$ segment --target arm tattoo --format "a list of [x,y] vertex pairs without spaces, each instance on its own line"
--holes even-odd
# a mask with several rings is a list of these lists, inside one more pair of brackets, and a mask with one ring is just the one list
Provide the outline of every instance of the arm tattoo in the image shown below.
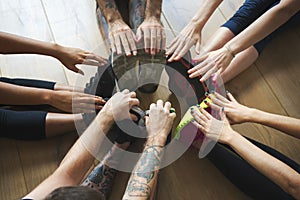
[[113,147],[108,153],[100,164],[95,167],[93,171],[89,174],[85,181],[82,184],[82,185],[90,187],[98,191],[103,194],[106,199],[108,198],[111,191],[113,180],[117,171],[113,168],[109,166],[116,167],[118,164],[123,152]]
[[127,187],[126,189],[125,196],[127,195],[130,197],[143,197],[150,198],[151,192],[153,189],[153,183],[155,182],[155,178],[157,177],[159,167],[163,152],[163,148],[160,146],[146,146],[142,155],[137,164],[133,173],[132,174]]
[[105,8],[110,9],[116,9],[116,5],[114,1],[115,0],[103,0],[104,2]]

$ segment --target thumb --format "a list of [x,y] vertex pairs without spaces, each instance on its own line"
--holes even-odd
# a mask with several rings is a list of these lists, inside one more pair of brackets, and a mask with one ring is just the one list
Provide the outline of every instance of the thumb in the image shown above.
[[196,54],[198,54],[199,56],[201,49],[201,43],[200,39],[199,39],[196,44],[195,49]]

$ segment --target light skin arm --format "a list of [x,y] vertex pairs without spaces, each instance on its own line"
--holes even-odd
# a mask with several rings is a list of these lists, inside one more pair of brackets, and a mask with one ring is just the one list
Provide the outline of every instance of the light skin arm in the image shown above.
[[128,56],[132,54],[135,55],[137,54],[136,46],[135,41],[135,36],[131,29],[130,28],[123,20],[120,13],[119,12],[116,4],[114,0],[97,0],[98,3],[102,13],[106,20],[108,24],[109,30],[109,38],[111,49],[113,53],[122,54],[123,48],[124,50],[126,55]]
[[161,15],[162,0],[147,0],[146,5],[145,14],[145,18],[143,22],[139,27],[137,30],[136,38],[137,37],[137,42],[141,41],[142,37],[144,37],[144,45],[145,51],[146,53],[150,53],[153,55],[158,52],[162,50],[165,50],[166,36],[160,19]]
[[0,54],[39,54],[44,55],[51,56],[58,59],[65,66],[70,70],[83,74],[83,72],[78,69],[75,65],[78,64],[83,64],[98,66],[103,66],[103,64],[107,62],[102,58],[96,55],[80,49],[74,48],[66,47],[53,43],[36,40],[8,33],[0,32]]
[[139,105],[139,100],[135,98],[136,94],[133,92],[130,93],[127,89],[122,92],[116,93],[106,104],[103,108],[98,114],[92,123],[80,137],[73,146],[67,154],[55,172],[46,179],[25,197],[36,199],[41,199],[48,195],[52,191],[57,188],[67,186],[71,186],[78,185],[82,180],[84,176],[87,172],[93,162],[95,158],[93,155],[97,155],[99,151],[106,134],[114,122],[114,120],[122,120],[129,117],[129,108],[135,105]]
[[[244,159],[252,166],[271,180],[282,188],[286,192],[290,194],[297,199],[300,199],[300,174],[290,167],[281,161],[270,155],[265,152],[250,142],[248,140],[232,129],[225,115],[225,113],[219,106],[220,115],[222,120],[217,120],[202,108],[193,112],[192,114],[195,120],[194,124],[208,137],[214,139],[218,138],[220,142],[226,144],[230,146]],[[214,126],[217,122],[221,126]]]
[[162,101],[158,99],[157,104],[151,104],[149,117],[146,118],[146,127],[149,135],[144,148],[143,152],[132,173],[127,186],[123,199],[126,200],[128,199],[133,200],[154,199],[155,189],[156,184],[161,160],[163,155],[164,145],[167,137],[170,131],[175,117],[175,113],[170,113],[171,104],[167,101],[164,106]]
[[[215,93],[215,97],[211,96],[211,98],[215,104],[221,107],[224,107],[227,116],[231,124],[235,124],[239,123],[250,122],[257,123],[271,127],[281,131],[287,134],[300,139],[300,120],[295,118],[269,113],[258,109],[250,108],[239,103],[237,101],[232,95],[231,93],[227,92],[228,100],[224,97],[217,93]],[[213,104],[210,106],[214,106]]]
[[271,33],[287,21],[300,10],[300,1],[296,0],[281,0],[280,3],[272,8],[264,14],[238,35],[226,44],[231,50],[234,55],[242,51],[256,43]]
[[45,89],[29,87],[20,86],[2,82],[0,82],[0,104],[5,105],[50,105],[59,109],[66,112],[77,112],[75,113],[84,112],[90,112],[95,109],[100,109],[103,107],[95,105],[95,103],[102,104],[106,102],[100,97],[91,95],[77,92],[65,91],[60,91]]
[[227,68],[235,56],[237,54],[248,48],[264,38],[270,34],[290,19],[294,15],[299,11],[300,7],[300,1],[296,0],[283,0],[277,5],[273,7],[265,13],[234,38],[228,42],[221,48],[217,50],[209,52],[204,55],[199,55],[193,59],[201,63],[188,71],[190,78],[193,78],[205,74],[199,81],[204,81],[208,79],[211,75],[216,74],[214,80]]
[[196,53],[198,54],[200,53],[201,37],[201,33],[204,26],[213,13],[223,0],[203,0],[201,6],[196,14],[180,33],[171,43],[168,47],[167,50],[167,55],[171,55],[173,52],[173,54],[169,59],[168,61],[171,62],[175,60],[178,60],[185,55],[185,54],[192,46],[196,44]]

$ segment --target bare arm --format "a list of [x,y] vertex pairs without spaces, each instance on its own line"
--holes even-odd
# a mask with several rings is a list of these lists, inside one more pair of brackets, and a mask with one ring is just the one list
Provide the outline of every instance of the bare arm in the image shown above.
[[161,160],[163,155],[164,145],[169,132],[171,128],[175,117],[175,113],[170,113],[171,104],[167,101],[164,106],[162,101],[158,99],[157,104],[151,104],[149,117],[146,118],[146,127],[149,135],[143,152],[132,173],[126,189],[125,193],[123,197],[124,200],[130,199],[131,200],[154,199],[155,189],[156,184]]
[[76,92],[68,91],[60,91],[45,89],[30,87],[20,86],[2,82],[0,82],[0,104],[7,105],[50,105],[63,111],[68,112],[73,112],[77,113],[86,112],[92,112],[95,108],[100,110],[103,106],[95,105],[96,103],[101,104],[105,103],[102,98],[93,95]]
[[300,120],[290,117],[274,114],[266,112],[256,109],[245,106],[237,102],[235,98],[228,91],[227,95],[229,100],[215,92],[215,97],[211,97],[214,103],[224,108],[229,121],[233,124],[237,123],[250,122],[258,123],[264,125],[277,129],[283,132],[292,136],[300,139]]
[[196,52],[200,54],[201,37],[201,33],[204,26],[213,13],[223,0],[203,0],[201,6],[196,14],[180,33],[172,42],[169,46],[167,52],[168,56],[169,55],[173,54],[168,61],[170,62],[174,60],[179,60],[192,46],[196,44]]
[[279,4],[270,9],[255,21],[247,28],[234,38],[225,45],[231,50],[234,55],[244,50],[264,38],[275,30],[290,19],[294,15],[299,11],[300,7],[300,0],[282,0]]
[[55,189],[65,186],[71,186],[78,185],[82,180],[88,169],[89,169],[95,158],[94,155],[98,155],[101,148],[101,145],[105,138],[105,136],[115,120],[122,120],[129,117],[129,109],[134,105],[138,105],[139,103],[138,99],[135,98],[136,94],[133,92],[130,93],[127,89],[122,92],[117,92],[106,104],[103,108],[98,114],[92,123],[85,131],[76,142],[67,154],[63,160],[58,168],[53,173],[31,192],[26,196],[27,198],[38,199],[42,199]]
[[242,157],[251,165],[275,183],[279,185],[284,191],[292,195],[295,199],[300,199],[300,174],[290,167],[281,161],[270,155],[251,143],[238,133],[232,133],[232,138],[226,143],[229,145]]
[[22,54],[26,53],[31,54],[39,54],[53,57],[57,59],[66,67],[70,70],[83,74],[84,73],[75,66],[77,64],[84,64],[96,66],[103,66],[106,61],[101,57],[86,51],[76,48],[66,47],[53,43],[42,41],[32,39],[24,37],[2,32],[0,32],[0,54]]
[[[208,137],[212,139],[218,138],[220,143],[224,143],[229,145],[243,158],[251,165],[256,169],[282,188],[286,192],[290,194],[297,199],[300,199],[300,174],[286,164],[274,157],[268,154],[250,142],[238,133],[233,130],[232,129],[223,111],[221,111],[221,120],[218,120],[213,117],[207,112],[201,108],[191,113],[195,120],[194,124]],[[221,110],[220,106],[218,109]]]

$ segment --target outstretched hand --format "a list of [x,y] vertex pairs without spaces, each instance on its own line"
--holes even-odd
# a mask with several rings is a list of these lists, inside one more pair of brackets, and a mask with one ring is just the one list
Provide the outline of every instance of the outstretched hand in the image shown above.
[[218,76],[226,69],[231,62],[234,57],[230,51],[225,47],[223,47],[219,49],[218,50],[209,52],[204,55],[195,57],[194,59],[196,62],[200,62],[200,63],[188,71],[189,75],[190,78],[194,78],[200,76],[198,75],[203,75],[200,81],[203,82],[210,78],[213,74],[215,74],[213,80],[215,81]]
[[237,102],[235,98],[233,97],[231,93],[227,92],[228,99],[219,94],[215,92],[213,97],[211,94],[210,97],[214,104],[209,104],[213,109],[216,105],[220,107],[224,107],[224,110],[231,124],[237,124],[247,122],[251,116],[251,111],[254,109],[245,106]]
[[89,113],[95,111],[95,109],[102,109],[101,105],[105,104],[105,101],[100,97],[88,94],[78,92],[66,91],[53,91],[53,93],[50,98],[50,105],[63,111],[71,113]]
[[191,110],[191,113],[194,118],[193,124],[201,130],[205,135],[207,137],[215,141],[220,141],[221,143],[225,143],[229,140],[231,136],[233,131],[227,119],[223,109],[220,107],[214,107],[217,108],[220,114],[220,120],[219,120],[215,118],[209,113],[204,109],[200,106],[199,109],[195,109]]
[[92,53],[76,48],[66,47],[60,46],[56,57],[64,66],[70,70],[83,75],[84,73],[80,69],[76,67],[76,64],[83,64],[95,66],[102,66],[107,63],[106,62],[103,58]]
[[196,44],[196,53],[198,54],[200,53],[201,37],[201,33],[202,29],[197,26],[192,20],[188,24],[180,33],[171,43],[167,48],[167,52],[166,53],[168,56],[172,54],[172,55],[168,60],[168,62],[171,62],[175,60],[178,60],[184,56],[189,50],[192,46]]
[[123,20],[119,19],[120,20],[116,20],[113,22],[109,23],[109,37],[111,48],[113,53],[122,54],[122,48],[124,49],[125,53],[127,56],[131,55],[131,51],[136,56],[137,52],[135,41],[135,36],[133,32],[130,28]]
[[147,53],[151,53],[151,55],[153,55],[158,52],[162,50],[165,50],[166,42],[166,37],[164,28],[162,24],[159,20],[154,17],[150,17],[152,18],[146,18],[143,22],[139,27],[136,34],[137,42],[141,42],[142,38],[144,38],[144,44],[145,52]]

